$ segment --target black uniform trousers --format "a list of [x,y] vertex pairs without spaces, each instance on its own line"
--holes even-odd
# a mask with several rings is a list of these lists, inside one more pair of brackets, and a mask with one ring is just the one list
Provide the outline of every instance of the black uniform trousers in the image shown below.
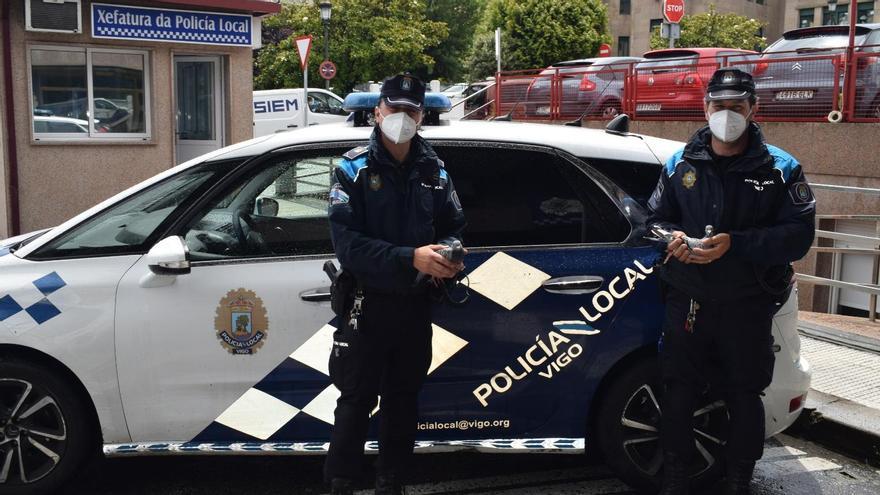
[[690,297],[672,287],[666,293],[666,309],[660,358],[664,393],[662,401],[661,443],[665,451],[676,453],[683,459],[690,459],[695,447],[693,414],[699,397],[710,386],[721,394],[728,407],[730,421],[726,451],[728,460],[744,461],[760,459],[763,451],[765,420],[761,395],[772,379],[774,360],[772,330],[772,317],[779,308],[771,298],[763,295],[734,301],[716,302],[700,302],[693,330],[687,331],[685,325],[690,306]]
[[418,394],[424,382],[432,359],[431,341],[432,337],[430,297],[426,294],[400,295],[366,290],[362,313],[356,330],[349,327],[345,316],[340,318],[339,328],[334,334],[334,344],[329,363],[330,378],[341,394],[337,401],[330,445],[324,468],[325,478],[329,481],[334,478],[357,479],[360,475],[371,413],[377,405],[377,396],[381,396],[379,415],[379,454],[376,466],[377,474],[401,476],[413,452],[418,416]]

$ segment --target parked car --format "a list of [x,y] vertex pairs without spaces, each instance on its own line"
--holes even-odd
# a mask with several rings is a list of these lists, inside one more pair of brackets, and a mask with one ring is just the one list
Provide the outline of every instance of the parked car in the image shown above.
[[[21,495],[60,486],[99,443],[108,456],[175,454],[320,454],[326,450],[338,391],[331,385],[327,366],[335,323],[323,263],[334,258],[326,215],[331,173],[345,151],[368,142],[373,127],[331,123],[258,138],[219,150],[167,170],[48,230],[0,242],[0,457],[9,468],[0,486]],[[444,161],[468,219],[466,260],[471,299],[463,306],[438,305],[433,312],[433,360],[421,400],[417,451],[562,452],[599,451],[620,476],[637,487],[655,486],[663,466],[658,437],[661,395],[656,356],[663,316],[653,264],[661,255],[646,238],[646,205],[665,160],[682,147],[681,142],[576,127],[518,123],[453,121],[443,125],[425,125],[421,132]],[[796,291],[773,319],[777,356],[773,382],[764,395],[768,436],[785,429],[798,417],[809,385],[809,366],[799,355]],[[694,418],[699,450],[692,469],[697,484],[717,478],[723,459],[727,411],[714,392],[707,391]],[[355,93],[346,103],[357,122],[377,104],[378,94]],[[450,106],[447,98],[429,94],[428,113]]]
[[451,100],[457,99],[462,97],[462,93],[470,86],[466,83],[457,83],[448,86],[441,91],[442,94],[446,96]]
[[494,115],[495,85],[495,79],[492,78],[484,81],[479,81],[469,84],[467,88],[462,92],[462,98],[467,98],[477,94],[465,102],[464,107],[464,117],[476,120],[481,119],[485,119]]
[[559,81],[559,118],[577,118],[584,116],[611,118],[621,112],[624,95],[624,84],[633,64],[642,59],[637,57],[601,57],[560,62],[543,70],[528,88],[526,108],[526,117],[549,117],[551,113],[551,89],[554,79]]
[[[800,117],[813,118],[827,116],[834,108],[834,104],[844,88],[844,70],[847,46],[849,42],[849,26],[817,26],[789,31],[765,49],[754,72],[757,93],[760,99],[759,113],[763,117],[795,118]],[[880,117],[880,37],[880,24],[858,24],[856,28],[854,41],[858,54],[877,54],[873,56],[859,55],[856,75],[856,117]]]
[[754,61],[758,56],[758,52],[726,48],[689,48],[687,49],[666,49],[650,51],[644,54],[644,59],[635,66],[635,110],[638,117],[653,116],[701,116],[704,112],[704,98],[707,84],[715,70],[723,66],[739,67],[750,72]]

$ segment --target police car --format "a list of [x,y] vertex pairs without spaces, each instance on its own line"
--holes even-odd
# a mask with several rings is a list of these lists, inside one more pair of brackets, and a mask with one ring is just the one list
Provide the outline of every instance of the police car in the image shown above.
[[[323,263],[334,258],[326,213],[331,174],[346,151],[366,143],[373,128],[365,124],[378,95],[361,93],[346,104],[355,114],[354,123],[320,126],[258,138],[213,152],[164,172],[113,197],[54,228],[0,242],[0,493],[41,493],[65,483],[99,447],[107,457],[170,454],[320,454],[326,451],[337,393],[327,374],[334,322]],[[524,123],[440,121],[436,116],[449,105],[446,98],[429,94],[423,136],[433,144],[454,181],[469,223],[465,236],[470,297],[464,306],[439,305],[433,319],[433,359],[421,402],[416,452],[467,450],[495,452],[599,452],[625,481],[639,487],[654,486],[663,467],[658,437],[660,413],[656,360],[663,311],[652,266],[660,255],[645,238],[646,203],[664,162],[682,143],[621,132]],[[810,367],[799,354],[794,294],[774,317],[776,364],[773,383],[765,395],[767,435],[777,434],[796,420],[809,387]],[[714,480],[720,471],[727,418],[725,404],[709,391],[694,418],[698,455],[692,471],[697,482]]]

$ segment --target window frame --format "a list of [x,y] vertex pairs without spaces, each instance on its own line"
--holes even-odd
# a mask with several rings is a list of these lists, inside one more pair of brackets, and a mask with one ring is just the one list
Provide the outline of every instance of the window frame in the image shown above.
[[[103,144],[124,141],[144,142],[152,140],[152,97],[151,71],[152,49],[112,48],[101,46],[93,46],[77,45],[67,46],[48,44],[28,44],[27,49],[27,70],[30,132],[32,141],[36,143],[49,142],[73,142]],[[32,53],[35,50],[71,52],[83,52],[86,56],[86,95],[88,110],[88,132],[85,137],[80,133],[62,133],[36,132],[33,119],[34,101],[33,70]],[[93,69],[92,56],[96,53],[136,54],[143,56],[144,70],[144,106],[145,132],[141,133],[97,132],[94,128],[95,112],[94,104]]]
[[[483,147],[492,146],[512,150],[520,150],[546,153],[561,161],[568,162],[568,166],[584,174],[586,180],[592,181],[614,206],[629,227],[629,234],[619,241],[592,243],[530,244],[495,246],[467,246],[470,252],[510,251],[534,249],[566,249],[590,247],[622,247],[631,245],[638,235],[637,221],[641,212],[634,212],[623,204],[624,199],[629,198],[628,194],[610,179],[589,164],[589,157],[578,157],[556,147],[499,141],[478,141],[459,139],[427,139],[435,149],[450,146],[460,147],[477,146]],[[366,139],[300,144],[280,148],[252,158],[213,184],[196,202],[189,205],[186,212],[178,215],[172,224],[168,226],[162,238],[174,235],[185,236],[185,230],[202,209],[215,198],[217,194],[221,194],[234,182],[251,173],[254,167],[262,167],[268,162],[274,162],[291,153],[311,152],[329,149],[347,149],[368,144]],[[261,256],[252,256],[211,260],[192,260],[192,268],[239,264],[319,260],[335,258],[335,253],[331,251],[326,253],[292,255],[288,254]]]

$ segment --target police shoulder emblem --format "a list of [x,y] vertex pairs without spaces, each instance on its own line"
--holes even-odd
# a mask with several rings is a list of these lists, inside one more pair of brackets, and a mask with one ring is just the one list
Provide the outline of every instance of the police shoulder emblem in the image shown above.
[[381,177],[378,173],[374,173],[369,175],[369,185],[372,191],[378,191],[382,186],[382,182]]
[[696,175],[695,171],[691,170],[684,174],[682,179],[682,183],[687,189],[691,189],[695,185],[696,179]]
[[221,345],[234,355],[251,355],[261,348],[267,336],[269,322],[266,310],[261,299],[254,292],[243,288],[239,288],[228,292],[216,309],[215,324],[216,336],[221,341]]

